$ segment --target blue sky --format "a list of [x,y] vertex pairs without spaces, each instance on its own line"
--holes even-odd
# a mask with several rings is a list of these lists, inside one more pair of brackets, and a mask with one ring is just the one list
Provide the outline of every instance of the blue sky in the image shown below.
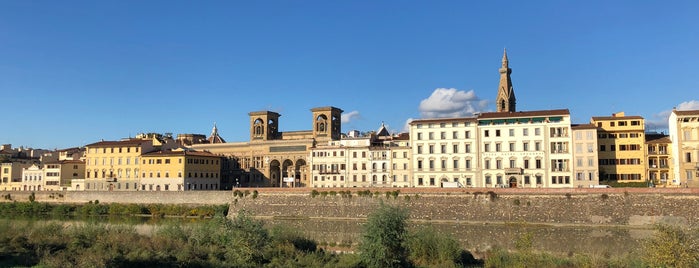
[[507,48],[519,110],[570,109],[574,123],[588,123],[591,116],[606,116],[620,111],[645,117],[652,129],[662,129],[667,112],[673,108],[699,109],[698,70],[699,24],[695,17],[699,9],[698,1],[482,1],[281,1],[0,1],[0,101],[4,112],[0,143],[47,149],[80,146],[104,139],[115,140],[144,132],[199,133],[208,135],[215,121],[223,138],[229,141],[248,141],[248,111],[270,110],[281,113],[280,130],[285,131],[310,129],[312,107],[335,106],[345,110],[344,130],[376,130],[383,121],[394,131],[402,131],[408,119],[450,115],[467,115],[475,111],[493,111],[503,48]]

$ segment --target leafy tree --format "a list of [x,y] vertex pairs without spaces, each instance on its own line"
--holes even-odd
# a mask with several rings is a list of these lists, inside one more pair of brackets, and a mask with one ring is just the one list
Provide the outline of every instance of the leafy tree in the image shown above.
[[367,222],[364,226],[364,232],[359,247],[361,263],[368,267],[408,267],[407,252],[404,243],[407,237],[406,224],[408,213],[406,209],[387,205],[382,203],[379,208],[368,216]]
[[457,241],[448,235],[437,231],[432,225],[427,227],[423,227],[415,231],[410,237],[407,242],[410,258],[416,265],[432,267],[458,267],[462,262],[462,255],[468,254],[462,249]]
[[684,231],[678,227],[663,225],[658,225],[656,228],[656,234],[650,238],[642,241],[642,257],[645,262],[652,267],[699,267],[699,244],[696,238],[689,233]]

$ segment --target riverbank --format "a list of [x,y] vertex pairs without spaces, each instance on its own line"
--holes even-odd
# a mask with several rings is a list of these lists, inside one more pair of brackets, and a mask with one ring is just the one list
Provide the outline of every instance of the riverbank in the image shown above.
[[[35,192],[36,201],[52,203],[85,203],[97,200],[102,203],[143,204],[160,204],[229,205],[232,216],[240,210],[248,211],[257,217],[272,218],[327,219],[343,219],[358,220],[365,219],[379,204],[384,203],[406,207],[411,211],[410,221],[469,223],[520,223],[562,226],[585,226],[589,225],[610,226],[651,226],[655,224],[690,225],[699,222],[699,189],[687,188],[677,188],[545,189],[481,188],[376,188],[372,189],[342,188],[335,189],[279,188],[240,188],[237,192],[225,191],[151,192]],[[0,196],[10,196],[5,202],[28,201],[30,192],[0,192]]]

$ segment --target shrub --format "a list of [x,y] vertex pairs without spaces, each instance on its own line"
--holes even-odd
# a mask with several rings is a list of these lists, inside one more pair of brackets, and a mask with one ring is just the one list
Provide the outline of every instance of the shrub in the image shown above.
[[362,236],[362,241],[359,246],[360,259],[363,264],[368,267],[406,267],[408,264],[407,255],[407,251],[404,245],[407,233],[406,228],[406,222],[408,217],[408,213],[406,209],[381,204],[377,209],[368,216],[367,222],[364,226],[364,232]]
[[656,233],[652,237],[647,239],[642,242],[643,253],[642,258],[650,267],[699,267],[699,240],[691,234],[678,227],[662,225],[657,225],[655,228]]
[[257,198],[259,194],[257,190],[254,190],[252,194],[252,198],[255,199]]
[[601,199],[606,200],[610,197],[606,194],[602,194],[601,197]]
[[514,199],[513,202],[514,205],[519,206],[520,204],[520,200],[518,199]]
[[407,239],[407,244],[410,260],[415,264],[419,266],[432,267],[455,267],[460,266],[462,253],[464,252],[457,241],[447,234],[439,232],[433,226],[427,226],[419,229]]
[[31,202],[35,202],[36,196],[35,198],[35,194],[33,191],[29,196],[29,201]]
[[311,191],[311,197],[314,198],[318,196],[319,194],[319,192],[318,191],[314,189],[314,190]]

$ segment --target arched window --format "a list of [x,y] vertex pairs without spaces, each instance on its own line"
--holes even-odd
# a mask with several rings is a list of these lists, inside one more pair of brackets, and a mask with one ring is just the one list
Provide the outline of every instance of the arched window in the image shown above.
[[326,132],[327,126],[327,117],[324,115],[319,115],[316,119],[316,130],[319,132]]

